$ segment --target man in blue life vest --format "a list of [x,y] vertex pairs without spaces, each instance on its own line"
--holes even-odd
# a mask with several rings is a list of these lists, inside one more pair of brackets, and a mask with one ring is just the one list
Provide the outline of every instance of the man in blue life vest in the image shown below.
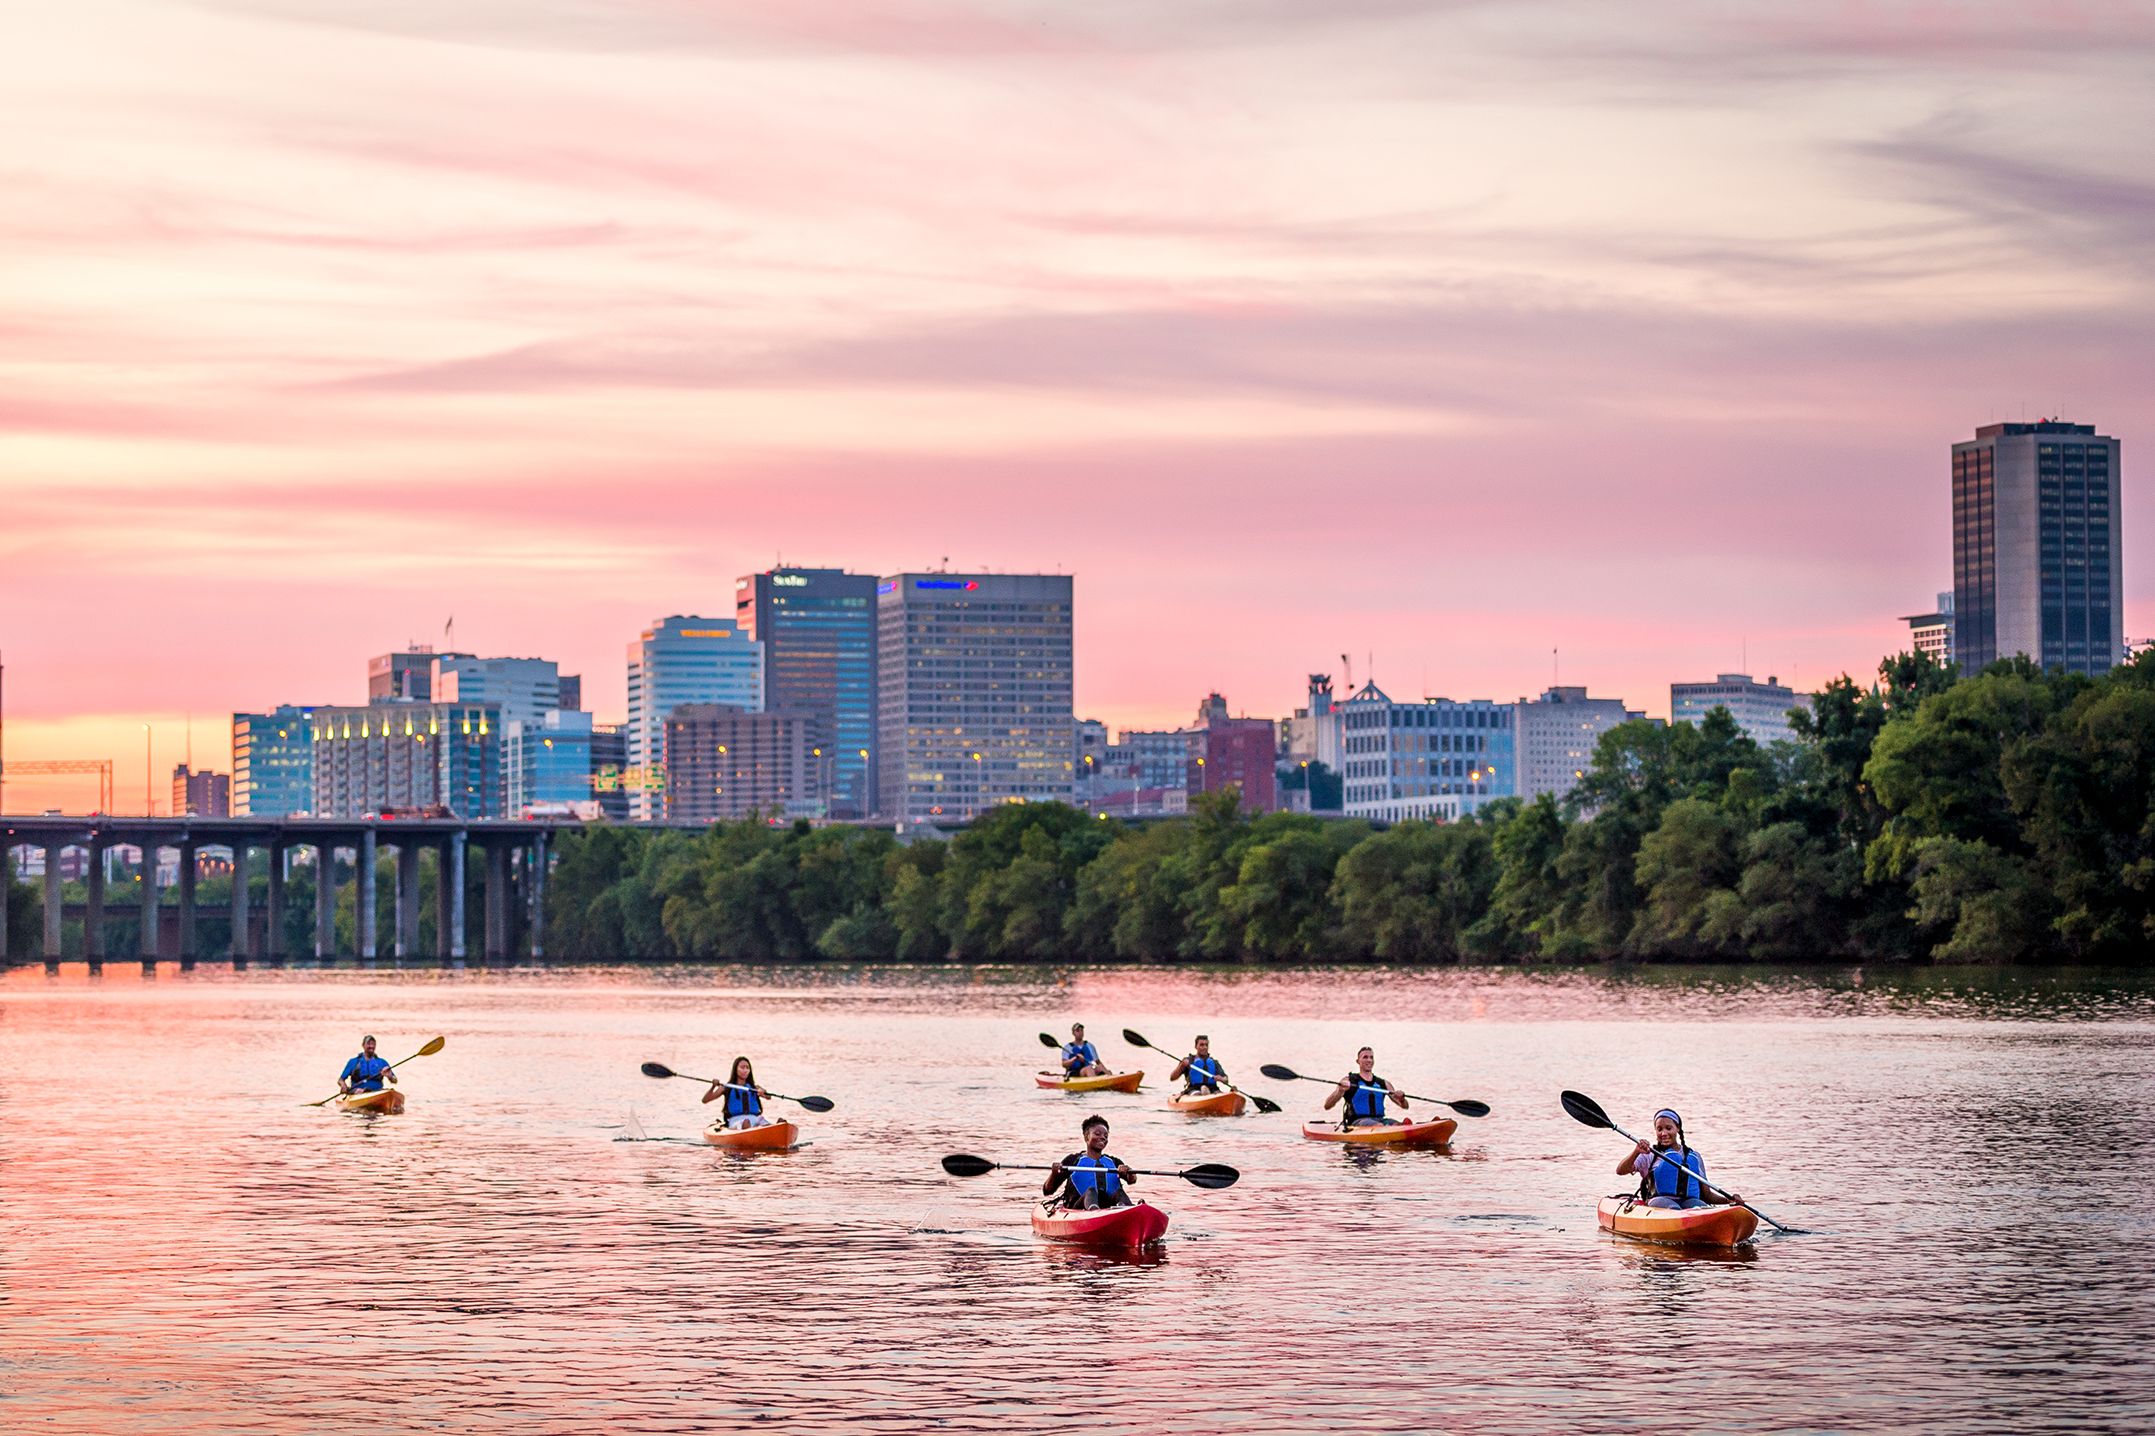
[[385,1081],[394,1085],[396,1080],[393,1068],[387,1061],[378,1057],[376,1051],[376,1039],[370,1035],[363,1037],[361,1053],[348,1061],[338,1078],[340,1094],[381,1091]]
[[1117,1159],[1106,1155],[1110,1125],[1099,1115],[1091,1115],[1080,1126],[1086,1144],[1084,1152],[1070,1154],[1054,1165],[1043,1185],[1043,1197],[1053,1197],[1063,1188],[1062,1206],[1092,1210],[1131,1204],[1127,1185],[1135,1180],[1135,1173]]
[[1185,1079],[1187,1084],[1184,1095],[1216,1094],[1228,1079],[1223,1065],[1210,1055],[1208,1036],[1200,1035],[1194,1039],[1194,1053],[1182,1059],[1169,1074],[1168,1080]]
[[1071,1028],[1071,1041],[1062,1046],[1061,1058],[1065,1079],[1108,1075],[1108,1069],[1100,1060],[1096,1048],[1085,1039],[1083,1023],[1074,1023]]
[[1374,1073],[1373,1049],[1366,1046],[1357,1051],[1357,1069],[1344,1076],[1322,1104],[1327,1111],[1344,1101],[1346,1106],[1342,1122],[1344,1128],[1393,1125],[1395,1121],[1386,1115],[1387,1100],[1405,1109],[1409,1106],[1407,1097]]
[[1619,1165],[1618,1174],[1640,1176],[1639,1198],[1652,1208],[1681,1210],[1723,1204],[1741,1204],[1740,1195],[1716,1189],[1719,1194],[1711,1197],[1704,1187],[1705,1165],[1702,1155],[1685,1143],[1681,1115],[1666,1107],[1655,1114],[1656,1144],[1650,1148],[1641,1140]]

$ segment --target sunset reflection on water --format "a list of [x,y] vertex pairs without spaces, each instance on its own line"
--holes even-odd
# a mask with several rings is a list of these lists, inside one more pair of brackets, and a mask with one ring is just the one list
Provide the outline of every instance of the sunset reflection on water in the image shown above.
[[[1711,1429],[2122,1430],[2155,1422],[2142,1346],[2155,1314],[2125,1254],[2154,1233],[2138,1199],[2155,1177],[2144,1117],[2155,1068],[2155,1004],[2135,986],[2056,977],[2029,993],[1982,972],[1867,981],[1843,970],[1763,979],[1713,972],[603,969],[191,971],[13,968],[0,981],[0,1422],[8,1429],[98,1433],[379,1429],[997,1431],[1068,1426],[1090,1432],[1641,1428],[1664,1399]],[[1623,1142],[1566,1119],[1557,1088],[1590,1091],[1626,1126],[1674,1104],[1717,1175],[1811,1234],[1705,1255],[1627,1245],[1594,1230]],[[1231,1162],[1245,1176],[1225,1192],[1146,1177],[1139,1189],[1173,1214],[1165,1248],[1133,1262],[1043,1245],[1026,1224],[1039,1173],[947,1178],[942,1153],[1044,1163],[1078,1147],[1077,1120],[1097,1109],[1114,1123],[1113,1150],[1139,1167]],[[1261,1061],[1336,1076],[1363,1041],[1408,1091],[1491,1102],[1448,1152],[1359,1153],[1298,1138],[1325,1089],[1259,1078]],[[795,1153],[744,1157],[704,1146],[697,1087],[639,1076],[643,1059],[709,1076],[740,1052],[772,1090],[834,1098]],[[1287,1108],[1274,1117],[1196,1120],[1163,1109],[1165,1058],[1121,1042],[1125,1025],[1174,1051],[1204,1030],[1234,1074]],[[378,1119],[311,1107],[368,1031],[396,1058],[441,1032],[447,1048],[404,1069],[409,1110]],[[1148,1070],[1142,1092],[1078,1097],[1033,1089],[1039,1032],[1083,1018],[1111,1064]]]

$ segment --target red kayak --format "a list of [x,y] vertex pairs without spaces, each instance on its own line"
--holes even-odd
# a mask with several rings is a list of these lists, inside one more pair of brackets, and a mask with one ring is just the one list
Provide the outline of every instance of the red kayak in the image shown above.
[[1160,1241],[1168,1226],[1168,1214],[1140,1199],[1127,1206],[1095,1210],[1033,1207],[1032,1224],[1036,1234],[1047,1239],[1096,1247],[1134,1249]]

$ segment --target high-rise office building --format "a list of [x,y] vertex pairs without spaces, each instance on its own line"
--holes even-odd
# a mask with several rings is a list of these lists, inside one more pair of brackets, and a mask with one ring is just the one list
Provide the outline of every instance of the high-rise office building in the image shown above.
[[182,763],[173,769],[170,813],[175,816],[227,817],[231,815],[231,779],[229,775],[210,771],[196,771]]
[[405,651],[388,653],[371,658],[368,663],[368,699],[370,703],[398,701],[417,702],[431,701],[434,664],[440,657],[466,657],[470,655],[437,655],[430,646],[414,644]]
[[818,816],[824,812],[823,783],[828,771],[824,756],[815,752],[818,720],[808,713],[775,711],[752,712],[728,705],[687,704],[676,707],[665,720],[664,735],[666,772],[665,817],[670,821],[710,821],[755,816]]
[[1255,813],[1274,812],[1279,806],[1277,794],[1277,725],[1273,720],[1229,717],[1224,697],[1216,692],[1209,694],[1199,706],[1197,723],[1189,733],[1184,786],[1189,795],[1234,788],[1240,792],[1242,810]]
[[1799,706],[1798,696],[1771,674],[1763,684],[1743,673],[1722,673],[1711,683],[1672,683],[1670,721],[1699,723],[1715,708],[1726,708],[1739,727],[1762,747],[1796,737],[1789,724],[1788,711]]
[[555,708],[533,721],[519,719],[506,722],[503,752],[506,797],[502,812],[509,817],[522,817],[535,810],[558,809],[564,805],[587,804],[593,800],[593,720],[588,713]]
[[313,812],[313,708],[287,705],[265,713],[237,713],[233,715],[231,804],[234,815],[257,817],[289,817]]
[[628,770],[624,776],[631,817],[641,820],[662,817],[665,805],[665,719],[683,703],[721,704],[753,711],[763,710],[763,646],[746,635],[735,619],[675,615],[658,621],[628,647]]
[[2002,423],[1979,427],[1975,438],[1952,445],[1954,568],[1954,655],[1963,672],[1974,673],[2001,657],[2024,654],[2045,668],[2084,673],[2105,673],[2124,657],[2120,526],[2121,456],[2119,441],[2096,434],[2093,426],[2048,419],[2030,423]]
[[489,706],[399,702],[363,706],[316,708],[313,721],[314,775],[313,816],[344,819],[397,810],[443,809],[462,818],[500,816],[503,793],[502,733],[497,710]]
[[1516,753],[1513,705],[1477,700],[1426,699],[1418,703],[1395,702],[1371,681],[1339,705],[1344,811],[1348,816],[1391,821],[1459,818],[1498,798],[1512,796],[1516,790]]
[[812,746],[822,747],[828,760],[830,812],[839,817],[867,817],[874,811],[877,686],[876,577],[829,569],[780,568],[739,578],[736,588],[736,618],[743,634],[764,646],[764,709],[808,714],[815,724]]
[[1621,699],[1590,698],[1585,687],[1551,687],[1533,701],[1522,699],[1514,706],[1518,769],[1517,795],[1528,801],[1545,793],[1562,798],[1589,768],[1602,733],[1644,714],[1627,709]]
[[1937,607],[1932,613],[1904,616],[1902,621],[1908,625],[1912,651],[1928,656],[1941,665],[1955,662],[1953,626],[1955,614],[1953,592],[1945,591],[1937,594]]
[[623,778],[628,767],[627,724],[593,724],[590,755],[592,789],[602,817],[611,822],[626,822],[630,815],[629,788]]
[[1072,579],[1057,575],[905,573],[878,583],[879,731],[880,814],[905,822],[962,821],[1003,802],[1070,801],[1073,795],[1073,715]]
[[485,658],[464,654],[436,655],[431,670],[428,702],[466,706],[489,706],[498,710],[501,723],[538,723],[546,713],[560,709],[560,676],[555,661],[533,658]]

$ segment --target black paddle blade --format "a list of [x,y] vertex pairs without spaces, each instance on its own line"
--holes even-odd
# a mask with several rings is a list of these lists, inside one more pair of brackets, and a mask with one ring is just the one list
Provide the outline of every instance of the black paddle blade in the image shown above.
[[1062,1046],[1054,1037],[1049,1034],[1043,1032],[1037,1034],[1042,1045],[1055,1050],[1060,1050]]
[[1122,1036],[1126,1043],[1143,1048],[1151,1048],[1152,1046],[1143,1036],[1132,1029],[1123,1029]]
[[1241,1175],[1238,1169],[1224,1164],[1206,1163],[1182,1171],[1177,1175],[1197,1186],[1206,1189],[1223,1189],[1234,1185]]
[[835,1103],[827,1097],[811,1095],[798,1099],[799,1105],[808,1111],[822,1113],[834,1110]]
[[1491,1109],[1487,1103],[1470,1099],[1445,1103],[1454,1111],[1464,1116],[1479,1118],[1489,1116]]
[[940,1162],[944,1170],[954,1176],[977,1176],[996,1170],[996,1164],[977,1156],[962,1154],[952,1154],[944,1157]]
[[1288,1067],[1276,1064],[1262,1064],[1260,1068],[1261,1073],[1269,1079],[1285,1081],[1290,1080],[1299,1080],[1298,1074]]
[[1270,1099],[1251,1093],[1247,1095],[1261,1114],[1276,1114],[1283,1110],[1280,1104]]
[[670,1078],[676,1075],[671,1069],[660,1063],[648,1061],[641,1064],[641,1072],[648,1077],[663,1079]]
[[1612,1128],[1613,1124],[1604,1111],[1594,1100],[1576,1091],[1565,1090],[1560,1093],[1560,1101],[1565,1111],[1576,1120],[1591,1127],[1606,1129]]

